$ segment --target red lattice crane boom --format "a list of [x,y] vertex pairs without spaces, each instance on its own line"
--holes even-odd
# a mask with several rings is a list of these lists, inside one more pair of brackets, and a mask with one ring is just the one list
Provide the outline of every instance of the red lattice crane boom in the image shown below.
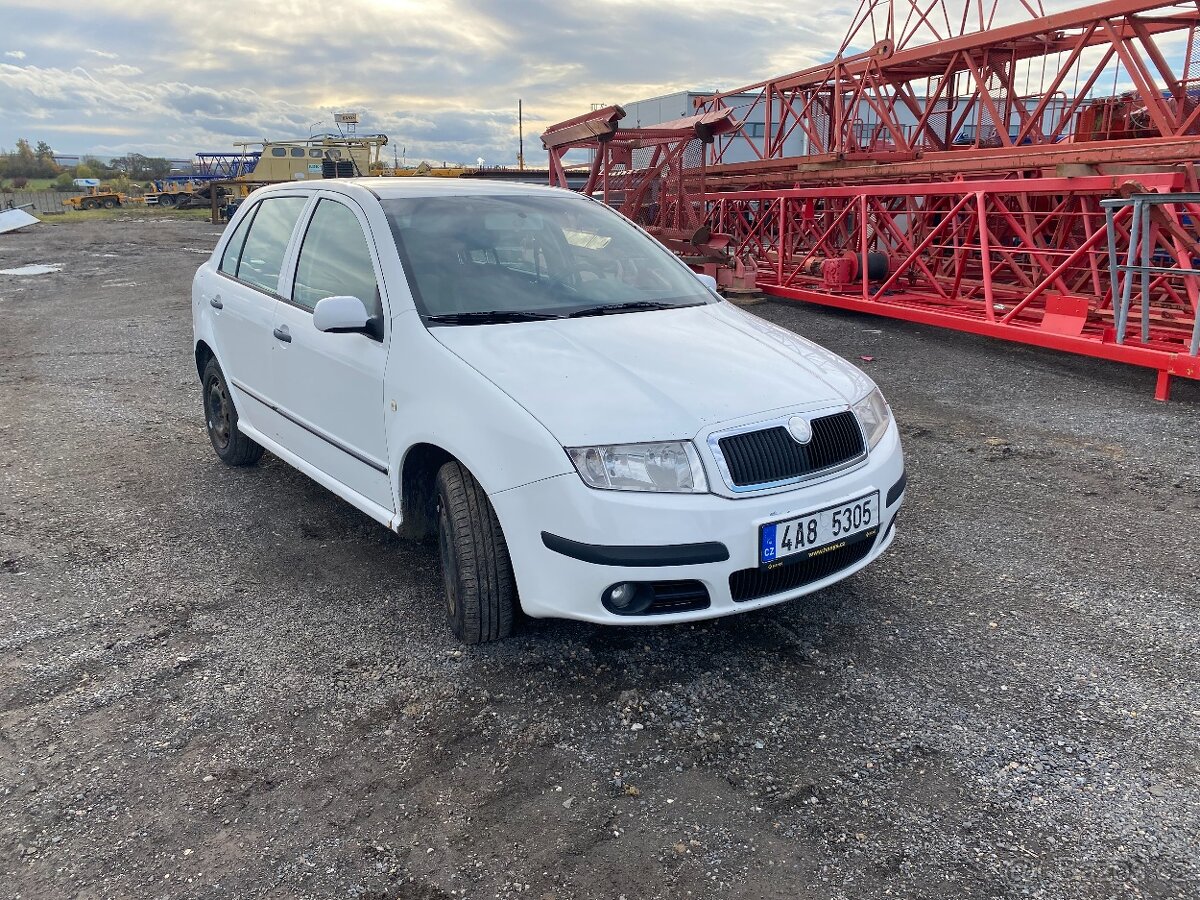
[[[1171,376],[1200,378],[1197,324],[1200,200],[1194,162],[1200,157],[1200,1],[1113,0],[1049,14],[1034,0],[861,0],[839,52],[830,63],[701,98],[698,116],[724,114],[728,125],[704,135],[703,158],[671,173],[672,216],[694,209],[705,248],[676,248],[729,284],[738,272],[750,272],[760,290],[776,296],[866,311],[1150,367],[1160,373],[1156,396],[1165,400]],[[559,161],[568,146],[596,149],[592,183],[644,183],[634,199],[622,193],[622,210],[653,229],[662,210],[645,202],[662,190],[663,176],[631,158],[611,154],[612,136],[590,136],[552,149]]]

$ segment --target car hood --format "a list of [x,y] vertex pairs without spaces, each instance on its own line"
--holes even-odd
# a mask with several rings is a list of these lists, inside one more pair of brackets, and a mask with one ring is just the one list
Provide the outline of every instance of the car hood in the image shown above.
[[565,446],[692,438],[710,426],[774,410],[812,408],[859,399],[873,384],[860,370],[815,344],[724,302],[703,306],[569,319],[490,325],[436,327],[430,330],[437,340],[529,411]]

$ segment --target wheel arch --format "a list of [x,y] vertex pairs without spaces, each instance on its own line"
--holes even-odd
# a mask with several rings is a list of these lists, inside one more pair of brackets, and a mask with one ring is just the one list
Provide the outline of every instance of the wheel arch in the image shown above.
[[438,470],[447,462],[456,461],[465,466],[459,458],[441,446],[427,442],[419,442],[409,447],[401,464],[399,479],[399,496],[401,520],[398,532],[403,537],[419,540],[434,535],[437,527],[437,501],[436,478]]
[[217,355],[203,338],[196,341],[194,350],[195,360],[198,376],[202,381],[204,370],[210,359],[214,359]]

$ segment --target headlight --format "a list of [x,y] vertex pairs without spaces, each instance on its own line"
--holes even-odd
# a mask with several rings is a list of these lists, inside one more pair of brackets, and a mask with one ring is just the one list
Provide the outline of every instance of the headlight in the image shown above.
[[853,405],[853,410],[859,421],[868,442],[869,449],[873,449],[883,437],[891,420],[891,414],[889,408],[880,391],[876,388],[864,398]]
[[567,448],[565,449],[584,482],[594,488],[612,490],[690,493],[705,493],[709,490],[697,450],[690,441],[662,442]]

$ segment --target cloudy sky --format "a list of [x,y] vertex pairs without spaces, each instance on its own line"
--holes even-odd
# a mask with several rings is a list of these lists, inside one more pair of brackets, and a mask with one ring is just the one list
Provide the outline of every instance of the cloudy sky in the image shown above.
[[59,153],[142,154],[187,157],[197,150],[229,150],[235,141],[295,137],[331,128],[334,110],[360,111],[363,131],[387,133],[409,161],[515,163],[517,148],[517,98],[524,100],[527,162],[541,164],[545,156],[536,138],[543,126],[585,112],[592,103],[622,103],[683,89],[730,88],[825,61],[836,51],[860,0],[505,0],[340,0],[334,3],[309,0],[215,0],[169,4],[147,0],[0,0],[0,148],[11,148],[18,137],[48,141]]

